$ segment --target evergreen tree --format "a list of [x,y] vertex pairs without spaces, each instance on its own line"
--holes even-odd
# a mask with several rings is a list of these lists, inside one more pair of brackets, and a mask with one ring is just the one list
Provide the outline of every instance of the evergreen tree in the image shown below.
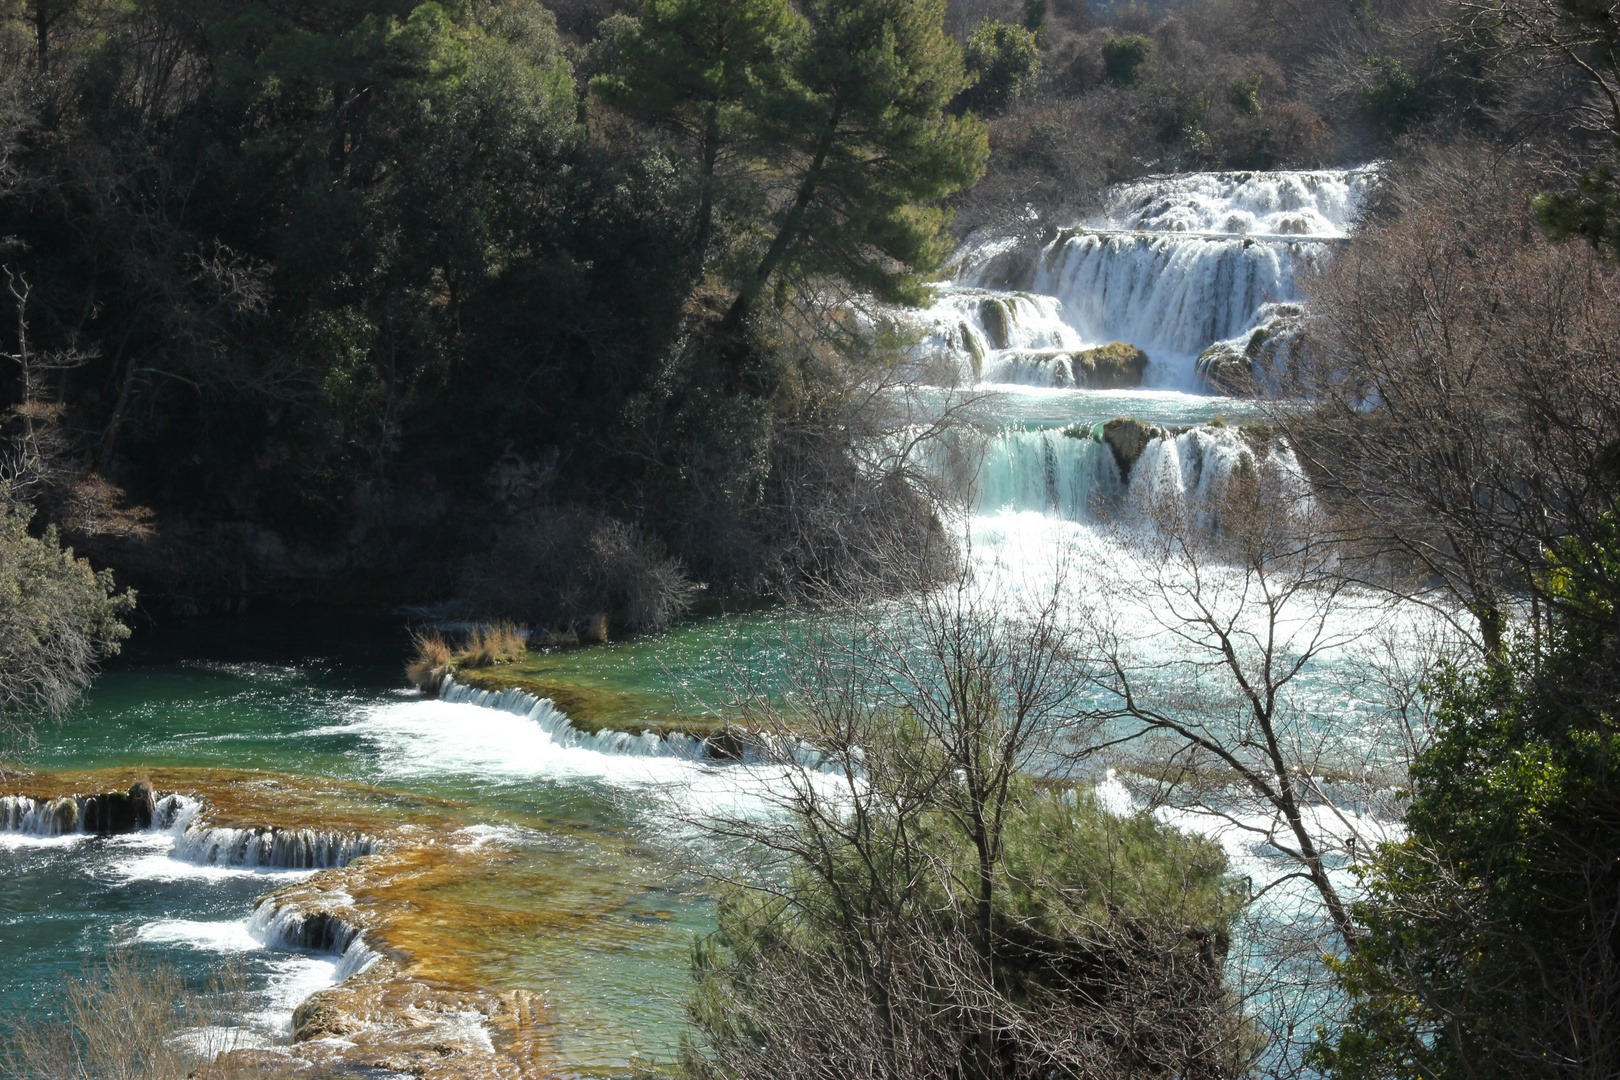
[[[923,282],[949,251],[948,212],[936,203],[977,181],[988,158],[987,130],[976,118],[947,116],[943,109],[967,84],[959,49],[943,30],[944,0],[812,0],[804,5],[806,32],[783,85],[760,102],[765,151],[781,163],[781,183],[787,194],[769,220],[768,243],[737,280],[737,295],[722,324],[722,334],[734,337],[742,330],[757,300],[778,278],[829,276],[890,302],[919,304],[928,293]],[[742,375],[743,350],[726,348],[728,375],[734,386]]]
[[698,169],[698,199],[693,230],[693,251],[702,264],[712,237],[717,178],[725,155],[752,134],[754,112],[767,86],[773,83],[803,24],[786,0],[648,0],[638,26],[620,31],[616,38],[625,74],[599,76],[591,81],[593,91],[630,114],[675,131],[690,147]]
[[1372,898],[1356,910],[1367,931],[1354,955],[1336,967],[1353,1004],[1345,1030],[1323,1038],[1314,1052],[1317,1065],[1337,1078],[1493,1078],[1613,1076],[1620,1067],[1620,726],[1615,712],[1620,588],[1620,518],[1610,514],[1590,546],[1570,541],[1550,559],[1544,583],[1556,613],[1544,638],[1521,643],[1511,663],[1471,675],[1454,672],[1436,688],[1443,702],[1435,742],[1414,767],[1407,840],[1380,848],[1367,875]]

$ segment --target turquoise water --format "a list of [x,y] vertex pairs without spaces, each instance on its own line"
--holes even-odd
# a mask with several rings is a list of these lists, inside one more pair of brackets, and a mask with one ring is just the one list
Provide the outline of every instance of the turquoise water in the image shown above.
[[[42,730],[25,763],[37,770],[179,766],[260,769],[363,783],[467,804],[455,812],[471,822],[521,826],[540,837],[549,825],[568,832],[565,843],[538,846],[533,881],[575,877],[618,892],[600,928],[572,944],[541,940],[514,946],[496,974],[503,987],[533,988],[555,1006],[571,1060],[587,1071],[619,1068],[635,1053],[668,1054],[675,1047],[691,940],[710,927],[708,901],[661,858],[657,841],[664,793],[700,766],[670,762],[647,767],[605,755],[518,745],[507,730],[517,718],[486,709],[427,701],[405,687],[401,667],[408,643],[406,619],[266,613],[144,627],[63,725]],[[0,834],[0,1006],[9,1015],[58,1016],[59,983],[116,944],[131,944],[200,980],[225,955],[242,963],[259,1005],[246,1024],[258,1038],[285,1037],[290,1009],[310,992],[331,984],[334,958],[266,949],[247,935],[244,922],[256,898],[304,875],[191,866],[168,857],[166,840],[158,836],[37,838]],[[716,651],[676,640],[650,644],[649,679],[691,685],[697,673],[673,674],[669,661]],[[579,825],[592,830],[615,852],[604,871],[602,853],[578,847]],[[735,627],[716,619],[686,633],[685,639],[724,639]],[[378,814],[388,815],[388,796],[379,796]]]
[[[568,1057],[583,1074],[618,1072],[638,1054],[667,1055],[677,1046],[691,943],[712,926],[710,902],[668,857],[685,815],[748,797],[727,766],[562,749],[518,716],[472,705],[423,700],[402,678],[410,620],[404,617],[265,612],[144,626],[66,724],[44,730],[27,764],[41,770],[174,767],[262,769],[456,801],[455,816],[477,825],[519,827],[533,854],[469,887],[499,907],[579,903],[590,893],[592,915],[547,938],[507,942],[485,971],[493,986],[532,989],[553,1007]],[[266,949],[247,934],[245,921],[255,899],[297,876],[193,867],[169,858],[161,837],[38,839],[0,836],[0,1009],[47,1018],[57,1011],[59,980],[120,942],[133,942],[199,978],[225,955],[239,958],[257,995],[256,1013],[244,1021],[259,1039],[285,1038],[290,1009],[336,975],[332,957]],[[806,628],[803,621],[768,614],[701,619],[663,636],[556,655],[546,660],[548,678],[651,702],[658,712],[724,715],[728,686],[768,677],[791,660],[782,638]],[[1079,521],[1085,471],[1044,451],[1044,440],[1082,457],[1102,449],[1032,430],[1001,435],[1004,454],[991,460],[986,498],[971,526],[975,560],[1005,595],[1041,587],[1053,551],[1072,546],[1106,569],[1098,537]],[[1025,391],[1005,395],[995,403],[995,423],[1038,429],[1129,414],[1166,425],[1239,418],[1230,400],[1161,392]],[[390,795],[377,795],[379,821],[390,815]]]

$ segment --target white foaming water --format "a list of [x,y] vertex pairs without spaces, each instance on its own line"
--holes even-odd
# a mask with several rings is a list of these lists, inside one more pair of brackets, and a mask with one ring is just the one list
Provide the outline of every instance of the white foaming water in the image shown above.
[[1085,379],[1068,360],[1068,353],[1120,340],[1147,351],[1151,360],[1143,385],[1202,391],[1192,363],[1203,348],[1253,329],[1265,304],[1297,300],[1295,277],[1301,269],[1315,264],[1348,234],[1380,175],[1376,166],[1342,170],[1186,174],[1154,177],[1109,189],[1103,213],[1074,228],[1050,230],[1037,242],[1003,234],[971,239],[957,255],[958,276],[942,286],[931,309],[898,316],[923,333],[917,352],[923,377],[938,377],[939,362],[956,382],[1071,386]]
[[[359,736],[374,749],[378,774],[389,779],[459,776],[497,787],[540,783],[591,784],[648,797],[647,812],[676,819],[705,815],[750,817],[774,812],[776,791],[786,791],[796,770],[768,760],[742,763],[708,760],[698,739],[673,735],[661,749],[656,737],[604,731],[599,738],[576,731],[551,702],[518,692],[490,694],[459,688],[451,691],[463,700],[426,699],[374,707],[345,724],[317,729],[310,733]],[[758,735],[766,759],[791,758],[808,767],[829,792],[847,781],[836,767],[823,764],[816,752],[798,743],[773,743],[768,736]]]
[[240,1015],[241,1026],[227,1029],[211,1029],[193,1033],[195,1039],[215,1049],[268,1045],[275,1040],[284,1040],[292,1034],[292,1015],[297,1006],[313,994],[337,984],[344,976],[341,959],[332,955],[290,951],[278,956],[270,951],[280,944],[269,945],[253,931],[250,920],[200,920],[166,919],[144,925],[137,930],[133,939],[144,944],[188,948],[229,957],[252,954],[265,977],[265,987],[254,994],[255,1007]]
[[1284,236],[1345,237],[1378,181],[1380,169],[1375,165],[1344,170],[1202,173],[1157,176],[1116,186],[1106,196],[1104,214],[1092,222],[1098,227],[1161,232],[1195,232]]
[[[367,945],[362,931],[324,910],[310,912],[296,903],[278,904],[267,898],[260,902],[245,926],[250,936],[270,948],[324,954],[332,964],[332,982],[340,982],[350,976],[365,971],[382,957]],[[353,898],[334,891],[323,898],[322,907],[336,910],[352,906]]]

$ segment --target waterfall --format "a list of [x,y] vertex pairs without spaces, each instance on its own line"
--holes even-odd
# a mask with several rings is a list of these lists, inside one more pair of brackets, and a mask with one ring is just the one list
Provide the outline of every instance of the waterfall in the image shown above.
[[279,870],[338,868],[379,849],[378,840],[363,834],[303,828],[213,826],[198,819],[204,807],[201,800],[181,794],[169,794],[146,804],[133,788],[131,793],[118,792],[39,799],[24,795],[0,796],[0,831],[40,837],[143,832],[169,833],[174,839],[170,857],[197,865]]
[[[1309,498],[1309,483],[1287,445],[1264,434],[1219,426],[1168,428],[1121,420],[1103,424],[1036,430],[1008,429],[995,438],[987,449],[978,479],[978,514],[1031,511],[1076,522],[1090,521],[1101,509],[1142,509],[1168,498],[1193,508],[1209,506],[1218,499],[1234,475],[1263,466],[1263,471],[1288,487],[1291,497]],[[1111,423],[1129,425],[1144,436],[1134,457],[1111,444],[1106,433]]]
[[1099,502],[1116,499],[1124,487],[1114,453],[1089,430],[1070,429],[1054,430],[1005,430],[988,446],[979,475],[978,512],[991,513],[1003,510],[1034,511],[1077,521],[1088,520]]
[[[248,924],[249,933],[268,947],[293,951],[330,953],[339,957],[333,982],[341,982],[350,976],[364,971],[383,957],[365,943],[363,931],[324,911],[307,911],[296,903],[277,903],[274,897],[266,897],[260,900]],[[353,901],[343,894],[333,894],[325,898],[335,906],[345,906]]]
[[675,758],[691,761],[761,763],[791,760],[814,770],[843,774],[843,765],[801,740],[765,732],[744,732],[730,727],[705,740],[675,731],[661,736],[650,731],[637,734],[609,728],[587,733],[573,726],[566,714],[557,709],[552,701],[519,690],[489,691],[472,688],[446,677],[439,690],[440,700],[453,703],[465,703],[504,711],[533,722],[561,748],[579,748],[612,755]]
[[199,865],[278,870],[325,869],[346,866],[355,859],[378,852],[379,842],[369,835],[311,829],[239,828],[192,825],[177,836],[171,857]]
[[1068,357],[1075,352],[1120,341],[1146,351],[1151,360],[1142,383],[1161,388],[1235,390],[1240,380],[1203,379],[1193,360],[1213,344],[1242,338],[1264,321],[1269,306],[1297,301],[1296,276],[1324,259],[1347,235],[1379,177],[1378,166],[1337,170],[1187,174],[1152,177],[1108,189],[1102,212],[1085,222],[1028,236],[1003,233],[971,236],[956,255],[957,275],[938,287],[935,304],[921,312],[896,314],[919,335],[913,354],[924,381],[1068,387],[1088,385]]
[[447,675],[439,689],[440,700],[453,703],[467,703],[500,710],[531,720],[559,746],[565,748],[582,748],[608,754],[672,757],[694,759],[705,756],[704,741],[683,733],[672,733],[662,736],[652,732],[636,733],[604,728],[590,733],[573,726],[568,716],[556,707],[552,701],[515,689],[500,691],[479,690],[456,682]]

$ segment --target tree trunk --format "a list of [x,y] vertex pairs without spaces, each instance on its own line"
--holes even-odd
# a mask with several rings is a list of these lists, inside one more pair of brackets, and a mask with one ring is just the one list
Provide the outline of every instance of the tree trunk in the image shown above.
[[51,22],[49,7],[49,0],[35,0],[34,15],[37,62],[39,73],[44,74],[48,72],[49,58],[49,34]]

